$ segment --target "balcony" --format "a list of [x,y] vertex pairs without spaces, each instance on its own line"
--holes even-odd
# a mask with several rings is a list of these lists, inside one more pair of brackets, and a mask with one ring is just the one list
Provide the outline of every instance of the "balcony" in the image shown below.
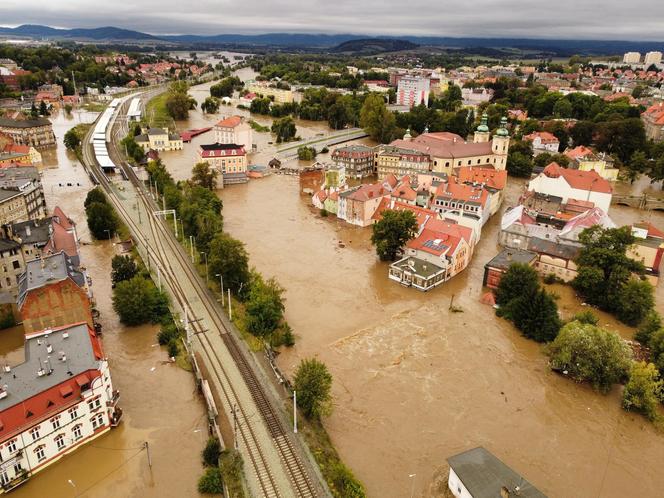
[[116,406],[118,402],[120,397],[120,393],[119,390],[114,390],[112,393],[112,397],[106,402],[106,406],[109,407],[114,407]]
[[117,427],[121,421],[122,415],[123,414],[122,409],[118,407],[117,409],[116,407],[110,417],[110,426],[113,427]]

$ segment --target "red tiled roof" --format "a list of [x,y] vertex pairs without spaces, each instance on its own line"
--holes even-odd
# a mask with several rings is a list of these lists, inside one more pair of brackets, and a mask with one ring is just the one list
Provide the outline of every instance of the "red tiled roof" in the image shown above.
[[30,150],[30,146],[27,145],[9,144],[4,147],[4,152],[8,153],[29,154]]
[[242,118],[239,116],[231,116],[220,121],[215,125],[219,127],[233,128],[237,126],[242,122]]
[[530,134],[523,137],[523,140],[528,141],[532,141],[539,136],[541,142],[546,144],[547,143],[560,143],[556,136],[551,133],[546,131],[541,132],[534,132]]
[[398,184],[398,180],[394,174],[391,173],[387,175],[383,181],[383,182],[387,184],[392,188],[393,188]]
[[472,202],[477,203],[484,207],[487,203],[488,197],[488,191],[481,187],[475,187],[465,184],[456,182],[453,176],[448,183],[441,183],[438,187],[436,193],[436,197],[441,197],[446,199],[467,202]]
[[400,184],[395,187],[390,196],[397,198],[404,199],[408,201],[415,201],[417,197],[417,192],[410,186],[410,182],[405,180],[405,179],[409,177],[404,177],[400,183]]
[[543,174],[551,178],[557,178],[562,176],[569,185],[573,188],[580,190],[590,191],[602,193],[612,193],[612,188],[609,182],[600,176],[595,170],[585,171],[561,168],[557,163],[552,162],[543,169]]
[[664,103],[660,102],[650,107],[642,114],[653,120],[654,124],[660,124],[664,125]]
[[353,192],[348,195],[348,199],[363,202],[380,197],[386,194],[385,188],[380,184],[369,184],[367,185],[363,185],[359,188]]
[[585,146],[581,145],[571,149],[567,149],[564,153],[566,156],[573,160],[580,158],[589,156],[594,154],[593,150]]
[[426,252],[436,256],[440,256],[447,253],[453,254],[457,247],[461,239],[458,237],[442,232],[435,231],[425,228],[416,238],[411,240],[406,244],[408,248]]
[[461,183],[471,183],[473,182],[486,184],[487,186],[501,190],[505,188],[507,180],[507,170],[497,170],[493,168],[474,167],[470,167],[462,167],[457,169],[456,173]]
[[649,222],[640,222],[634,224],[635,227],[640,228],[647,229],[647,233],[649,237],[664,239],[664,233]]
[[67,230],[71,230],[74,226],[73,222],[67,217],[62,209],[57,205],[53,211],[53,217],[57,218],[57,223]]
[[49,253],[58,253],[63,251],[70,257],[77,256],[77,252],[76,241],[74,235],[66,230],[63,226],[56,222],[52,222],[52,227],[53,231],[49,240],[44,249],[44,252]]
[[459,224],[452,220],[442,220],[435,218],[431,218],[426,223],[426,228],[434,231],[447,233],[463,239],[469,244],[471,243],[473,232],[471,228]]
[[391,142],[390,145],[402,148],[415,150],[432,156],[446,158],[459,158],[493,154],[491,141],[487,142],[474,143],[466,142],[457,139],[457,141],[432,137],[427,133],[419,136],[411,140],[405,140],[401,139]]

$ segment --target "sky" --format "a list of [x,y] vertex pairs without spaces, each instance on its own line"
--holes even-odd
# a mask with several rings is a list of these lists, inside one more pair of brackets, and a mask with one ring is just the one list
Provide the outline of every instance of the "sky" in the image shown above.
[[385,35],[425,35],[463,37],[501,37],[624,40],[664,40],[664,0],[603,0],[558,0],[554,3],[533,0],[273,0],[24,0],[0,0],[0,25],[40,24],[65,28],[90,28],[110,25],[155,34],[250,34],[278,32]]

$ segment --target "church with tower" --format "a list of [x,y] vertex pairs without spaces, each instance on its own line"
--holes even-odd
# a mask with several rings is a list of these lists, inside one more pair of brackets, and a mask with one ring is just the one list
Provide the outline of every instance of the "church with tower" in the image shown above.
[[[485,112],[482,116],[480,124],[474,134],[472,142],[464,140],[461,136],[448,132],[425,132],[413,138],[409,129],[402,139],[395,140],[387,146],[378,146],[376,150],[376,169],[380,180],[391,173],[397,176],[405,174],[414,174],[422,172],[422,161],[428,161],[428,171],[453,175],[457,168],[469,166],[505,170],[510,141],[506,118],[502,117],[500,126],[492,135],[488,125],[488,117]],[[409,165],[413,163],[413,153],[417,154],[421,160],[416,163],[417,171],[408,171]],[[399,152],[404,156],[404,160],[395,160]]]

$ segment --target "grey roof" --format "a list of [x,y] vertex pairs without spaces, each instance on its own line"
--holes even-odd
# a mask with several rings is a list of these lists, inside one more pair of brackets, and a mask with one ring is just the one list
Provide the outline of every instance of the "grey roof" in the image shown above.
[[528,244],[528,250],[538,253],[542,253],[568,260],[574,260],[578,255],[581,249],[581,245],[571,245],[538,238],[532,237]]
[[12,240],[3,238],[0,238],[0,253],[1,253],[8,250],[20,248],[20,245],[16,242]]
[[38,118],[21,120],[17,120],[6,118],[0,117],[0,127],[19,128],[28,128],[46,126],[51,126],[51,122],[45,118]]
[[147,135],[162,135],[167,134],[169,133],[165,130],[160,128],[150,128],[147,133]]
[[77,268],[72,260],[62,250],[62,252],[27,262],[25,272],[19,277],[19,292],[18,301],[19,307],[22,306],[28,292],[52,283],[61,281],[70,278],[80,287],[84,287],[86,282],[85,275]]
[[[98,368],[98,361],[95,356],[88,330],[87,323],[78,325],[59,328],[49,334],[27,339],[25,345],[25,361],[11,368],[11,372],[1,372],[0,377],[0,385],[6,386],[7,397],[0,399],[0,412],[57,385],[79,374],[89,370]],[[49,375],[38,376],[37,372],[42,368],[47,372],[52,371]],[[62,352],[66,357],[66,361],[61,361]],[[67,332],[69,337],[63,338],[63,332]],[[48,345],[52,346],[52,352],[48,353]]]
[[529,264],[537,258],[537,254],[533,252],[509,248],[503,250],[488,262],[485,267],[497,268],[507,270],[509,266],[515,263]]
[[31,167],[26,166],[24,167],[12,167],[0,169],[0,183],[6,180],[21,179],[26,179],[35,181],[40,179],[40,175],[38,169],[35,167],[29,166]]
[[407,270],[417,276],[427,279],[445,270],[443,268],[419,258],[410,256],[402,259],[396,262],[391,264],[391,266],[403,270]]
[[134,139],[137,143],[140,142],[148,142],[149,140],[147,134],[140,134],[136,136],[135,135]]
[[0,202],[3,202],[17,196],[22,194],[20,192],[16,190],[12,190],[4,189],[0,188]]
[[[14,236],[20,238],[23,244],[46,244],[50,238],[51,227],[51,217],[38,220],[31,220],[15,223],[11,225],[11,230]],[[30,235],[28,235],[28,230],[29,228]]]
[[[458,477],[473,498],[499,498],[501,494],[501,488],[506,487],[512,496],[517,496],[521,498],[546,498],[546,496],[516,472],[483,447],[478,447],[453,456],[447,459],[450,467]],[[515,491],[518,486],[518,493]]]
[[169,140],[174,141],[181,140],[181,136],[179,134],[175,133],[169,133]]

